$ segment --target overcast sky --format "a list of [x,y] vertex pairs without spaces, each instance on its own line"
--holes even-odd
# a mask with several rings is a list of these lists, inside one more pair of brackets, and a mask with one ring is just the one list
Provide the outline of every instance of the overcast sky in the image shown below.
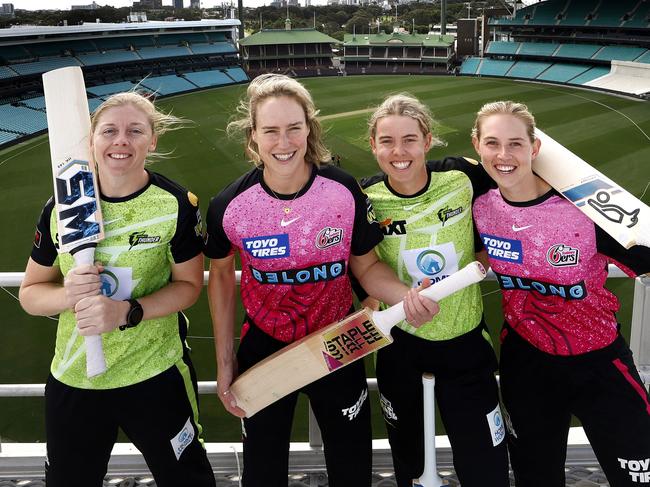
[[[69,10],[71,5],[76,5],[91,4],[93,0],[2,0],[0,3],[13,3],[15,9],[25,9],[29,10],[48,9],[54,9]],[[108,5],[116,7],[132,6],[133,0],[94,0],[100,5]],[[244,6],[256,6],[269,4],[271,0],[244,0]],[[222,4],[222,0],[201,0],[202,7],[211,7]],[[325,4],[327,0],[312,0],[312,5]],[[172,0],[163,0],[163,5],[172,5]],[[541,0],[524,0],[524,3],[529,4]],[[184,0],[184,6],[189,6],[190,0]],[[304,0],[300,0],[301,5],[304,5]]]

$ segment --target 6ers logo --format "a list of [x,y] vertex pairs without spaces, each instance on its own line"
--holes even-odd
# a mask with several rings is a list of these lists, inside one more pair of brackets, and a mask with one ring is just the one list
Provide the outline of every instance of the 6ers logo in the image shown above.
[[316,246],[320,249],[325,249],[336,245],[341,243],[343,238],[343,228],[324,227],[318,234],[316,238]]
[[579,249],[570,247],[570,246],[562,244],[556,244],[549,248],[547,255],[547,260],[550,265],[554,267],[560,267],[577,266],[579,261]]

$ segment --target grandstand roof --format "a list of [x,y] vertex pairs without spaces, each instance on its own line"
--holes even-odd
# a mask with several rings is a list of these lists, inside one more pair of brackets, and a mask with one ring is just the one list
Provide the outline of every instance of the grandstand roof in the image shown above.
[[143,32],[187,29],[219,27],[232,27],[240,25],[240,21],[236,19],[219,20],[212,19],[196,21],[156,21],[132,23],[86,23],[81,25],[59,26],[15,26],[5,29],[0,29],[0,39],[8,40],[12,38],[25,38],[41,36],[54,36],[59,37],[63,35],[80,35],[101,32],[112,32],[119,33],[139,31]]
[[406,45],[413,45],[431,47],[448,47],[454,44],[454,37],[449,35],[412,34],[408,33],[404,34],[395,32],[388,34],[384,33],[376,34],[345,34],[343,43],[347,46],[387,45],[393,45],[397,44]]
[[268,45],[295,44],[302,44],[323,43],[338,44],[341,42],[329,36],[314,29],[294,29],[290,30],[272,29],[263,29],[263,30],[239,40],[239,44],[245,46]]

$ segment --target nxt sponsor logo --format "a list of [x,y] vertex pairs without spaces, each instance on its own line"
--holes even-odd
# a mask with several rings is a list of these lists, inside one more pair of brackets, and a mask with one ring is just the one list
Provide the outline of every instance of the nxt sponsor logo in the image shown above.
[[397,220],[393,221],[390,217],[380,222],[381,229],[385,236],[396,235],[404,235],[407,233],[406,228],[406,220]]
[[147,235],[144,231],[141,231],[132,233],[129,237],[129,245],[130,243],[129,251],[135,246],[141,244],[151,244],[160,242],[161,238],[160,236],[151,236]]
[[455,209],[452,209],[448,207],[443,208],[438,211],[437,215],[443,226],[449,219],[462,213],[464,208],[462,206]]
[[324,227],[318,234],[316,238],[316,244],[317,248],[321,249],[325,249],[336,245],[341,243],[343,239],[343,228]]
[[355,404],[351,407],[342,409],[342,414],[347,417],[351,421],[358,415],[361,410],[364,403],[368,396],[368,392],[367,388],[364,388],[359,398]]
[[627,471],[631,478],[632,482],[641,483],[650,483],[650,458],[635,460],[630,460],[618,458],[620,468]]
[[541,281],[495,273],[500,286],[504,290],[514,290],[535,291],[544,296],[559,296],[568,300],[579,300],[585,298],[587,294],[586,287],[584,281],[570,285],[565,285],[549,283]]
[[337,334],[333,336],[325,336],[324,344],[326,349],[331,356],[338,360],[342,360],[348,357],[354,358],[359,356],[361,352],[370,347],[371,349],[373,344],[384,341],[388,344],[387,340],[370,320],[364,320],[362,323],[356,324],[349,328],[342,331],[336,330]]
[[557,244],[548,249],[546,258],[550,265],[554,267],[560,267],[577,266],[579,261],[579,249],[570,247],[570,246],[562,244]]
[[332,262],[300,269],[296,269],[272,271],[262,271],[250,266],[250,270],[255,280],[262,284],[300,284],[321,282],[335,279],[345,274],[346,270],[346,266],[345,261],[341,260],[340,261]]
[[288,257],[290,253],[289,241],[288,234],[278,234],[280,235],[263,236],[243,239],[243,247],[252,257],[263,259],[269,259],[283,257]]
[[487,250],[489,256],[495,259],[508,262],[522,263],[523,259],[522,245],[520,241],[503,238],[486,234],[481,234],[481,238]]

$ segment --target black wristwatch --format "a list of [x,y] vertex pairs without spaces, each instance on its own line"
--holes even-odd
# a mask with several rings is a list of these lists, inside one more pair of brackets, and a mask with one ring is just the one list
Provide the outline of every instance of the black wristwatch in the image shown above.
[[137,300],[133,299],[126,300],[130,303],[130,308],[127,314],[126,320],[126,324],[119,326],[119,330],[123,331],[128,328],[132,328],[137,326],[142,320],[143,316],[143,309],[141,305]]

